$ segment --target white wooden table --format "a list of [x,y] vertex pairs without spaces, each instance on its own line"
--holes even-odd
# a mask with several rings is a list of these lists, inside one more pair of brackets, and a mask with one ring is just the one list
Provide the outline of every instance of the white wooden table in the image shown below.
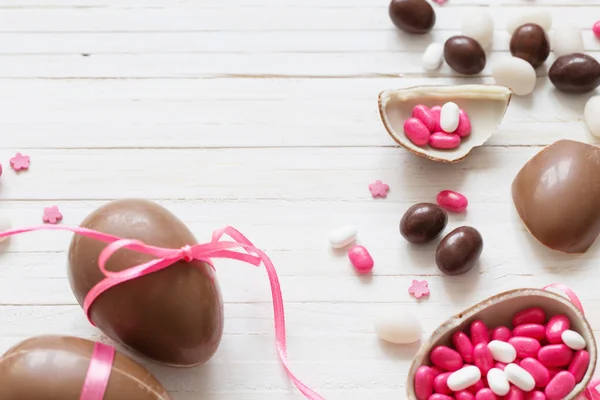
[[[498,134],[459,165],[440,165],[417,158],[396,146],[382,127],[376,108],[377,93],[387,88],[429,84],[464,83],[447,68],[425,75],[419,61],[426,44],[457,34],[464,11],[492,3],[497,30],[490,60],[507,54],[509,36],[504,29],[507,16],[535,7],[551,10],[556,20],[569,20],[584,29],[586,49],[598,58],[600,45],[589,28],[600,15],[599,0],[452,0],[437,9],[438,23],[430,35],[409,37],[396,31],[387,17],[388,0],[0,0],[0,160],[4,167],[0,188],[0,212],[19,226],[41,223],[42,207],[57,204],[64,213],[64,224],[76,224],[105,201],[125,197],[141,197],[156,200],[180,216],[201,239],[209,240],[212,230],[228,224],[236,226],[272,257],[280,274],[286,304],[291,362],[295,373],[329,400],[402,399],[407,369],[417,346],[394,347],[379,342],[372,329],[372,314],[387,307],[407,307],[420,316],[426,335],[453,313],[502,290],[560,282],[570,285],[581,295],[593,327],[600,330],[599,244],[580,257],[555,254],[533,241],[518,220],[510,196],[510,185],[517,170],[544,146],[564,137],[593,143],[580,118],[587,96],[569,96],[557,93],[543,76],[533,96],[514,99]],[[303,398],[284,375],[275,353],[269,285],[264,270],[221,260],[217,266],[226,305],[225,335],[217,354],[205,367],[174,371],[145,362],[177,400],[275,400]],[[100,332],[89,325],[70,291],[65,272],[66,252],[71,235],[40,233],[14,238],[0,256],[0,353],[25,338],[41,334],[68,334],[104,341]],[[404,211],[415,202],[432,201],[441,189],[455,189],[469,196],[470,204],[467,216],[451,216],[449,228],[468,223],[480,230],[486,242],[479,269],[461,277],[442,277],[434,263],[435,244],[412,248],[399,236],[398,223]],[[359,226],[360,243],[368,247],[377,262],[372,279],[359,279],[343,254],[332,254],[325,239],[330,228],[350,222]],[[429,280],[431,297],[418,303],[406,291],[414,278]],[[17,176],[7,162],[17,150],[31,156],[32,169]],[[387,199],[372,200],[367,185],[378,178],[391,186]],[[467,82],[491,82],[489,69]]]

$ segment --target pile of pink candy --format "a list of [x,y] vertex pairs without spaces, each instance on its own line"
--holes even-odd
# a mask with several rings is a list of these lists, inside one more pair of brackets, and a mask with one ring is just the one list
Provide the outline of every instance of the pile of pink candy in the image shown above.
[[462,138],[467,137],[471,132],[471,124],[467,113],[452,102],[448,102],[441,106],[434,106],[431,109],[424,105],[418,105],[413,108],[411,117],[404,122],[404,132],[411,142],[418,146],[424,146],[428,144],[433,148],[442,149],[451,149],[456,148],[460,145]]
[[544,311],[539,308],[528,308],[514,315],[512,330],[504,326],[497,327],[490,331],[483,321],[473,321],[470,327],[470,337],[465,332],[457,331],[452,337],[454,348],[443,346],[436,346],[429,355],[432,366],[421,366],[416,372],[414,384],[416,399],[421,400],[545,400],[563,400],[584,377],[590,362],[590,355],[585,349],[586,341],[580,334],[570,329],[570,320],[564,315],[557,315],[550,318],[547,323]]

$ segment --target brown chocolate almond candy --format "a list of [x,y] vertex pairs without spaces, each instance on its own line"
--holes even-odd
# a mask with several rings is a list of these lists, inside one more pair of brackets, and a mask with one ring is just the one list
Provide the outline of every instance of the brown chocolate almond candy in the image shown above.
[[[0,360],[0,400],[80,400],[80,398],[94,348],[94,342],[78,338],[57,336],[43,336],[26,340],[9,350]],[[124,355],[117,352],[113,364],[105,394],[102,400],[170,400],[169,396],[161,384],[143,367]]]
[[[186,262],[182,261],[162,270],[115,286],[100,296],[91,306],[91,320],[107,335],[156,362],[176,366],[191,366],[203,363],[213,355],[219,345],[223,329],[223,305],[220,291],[213,269],[209,264],[199,261]],[[184,224],[165,208],[146,200],[128,199],[111,202],[95,211],[84,220],[81,226],[120,237],[140,240],[147,244],[165,248],[177,249],[187,245],[197,244],[196,239]],[[70,246],[68,275],[72,289],[81,306],[91,288],[104,278],[98,267],[98,257],[107,244],[75,234]],[[129,250],[118,250],[106,264],[109,271],[120,271],[148,261],[154,258]]]
[[550,53],[550,46],[548,36],[542,27],[536,24],[530,23],[518,27],[513,33],[510,43],[510,51],[513,56],[520,58],[526,61],[536,68],[542,65],[548,57]]
[[486,55],[484,50],[480,44],[475,39],[465,36],[453,36],[446,41],[444,47],[444,56],[445,60],[452,69],[460,74],[471,75],[478,74],[485,68],[486,62]]
[[524,165],[515,178],[512,184],[512,196],[517,212],[528,230],[536,239],[549,248],[566,253],[583,253],[591,246],[600,233],[600,149],[594,146],[570,140],[560,140],[542,150]]
[[396,27],[406,32],[414,34],[423,34],[429,32],[435,24],[436,16],[434,9],[426,0],[392,0],[389,6],[389,14],[392,21]]
[[448,275],[458,275],[466,273],[474,267],[482,252],[483,248],[483,240],[481,235],[475,228],[468,226],[463,226],[455,229],[445,236],[439,244],[436,251],[436,262],[439,269],[444,273]]
[[584,93],[592,91],[600,85],[600,63],[594,58],[585,54],[577,53],[562,56],[557,59],[551,67],[548,74],[551,82],[558,90],[569,93]]
[[423,244],[431,241],[437,237],[443,230],[446,226],[448,219],[447,213],[439,205],[430,203],[419,203],[410,207],[403,216],[400,223],[400,231],[402,236],[411,243],[416,244]]

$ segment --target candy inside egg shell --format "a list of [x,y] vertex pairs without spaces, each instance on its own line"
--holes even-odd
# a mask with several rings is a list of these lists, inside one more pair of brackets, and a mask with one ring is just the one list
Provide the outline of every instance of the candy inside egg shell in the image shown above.
[[[389,135],[400,145],[414,154],[435,161],[447,163],[459,162],[469,155],[472,149],[485,143],[497,129],[503,119],[511,97],[511,90],[503,86],[493,85],[452,85],[448,86],[420,86],[403,89],[390,89],[380,93],[378,102],[381,119]],[[426,145],[422,147],[413,144],[405,135],[403,126],[405,121],[410,118],[413,108],[417,105],[422,104],[431,107],[436,105],[440,106],[448,102],[454,102],[469,115],[471,126],[471,134],[463,140],[459,146],[453,149],[436,149]]]
[[[40,336],[23,341],[11,349],[0,358],[0,399],[5,400],[51,399],[72,400],[79,400],[89,367],[94,349],[94,342],[80,338],[59,336]],[[171,400],[163,386],[143,367],[121,353],[116,352],[103,400]]]
[[414,382],[417,369],[423,365],[430,365],[429,356],[432,349],[439,345],[452,346],[452,335],[457,331],[466,331],[472,322],[476,320],[482,320],[490,328],[498,326],[511,326],[512,320],[516,313],[530,307],[539,307],[543,309],[548,317],[560,314],[566,315],[571,320],[571,329],[582,335],[586,342],[590,358],[589,366],[581,382],[577,384],[570,394],[562,400],[575,400],[585,389],[593,375],[597,359],[597,349],[592,329],[583,314],[565,297],[546,290],[529,289],[516,289],[495,295],[452,317],[446,321],[433,332],[431,336],[421,347],[414,358],[407,377],[406,386],[407,400],[417,400],[414,390]]

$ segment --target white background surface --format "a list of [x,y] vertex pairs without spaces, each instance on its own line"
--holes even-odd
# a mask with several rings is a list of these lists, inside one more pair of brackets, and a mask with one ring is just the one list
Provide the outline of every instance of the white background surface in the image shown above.
[[[583,28],[586,50],[598,58],[600,42],[593,38],[591,27],[600,14],[597,0],[452,0],[437,9],[438,23],[430,35],[409,37],[396,31],[387,15],[387,0],[0,0],[0,159],[4,167],[0,188],[0,212],[19,226],[41,223],[42,207],[57,204],[64,213],[64,224],[77,224],[91,211],[112,198],[145,197],[162,203],[184,220],[200,240],[208,240],[213,229],[233,224],[270,255],[279,271],[286,304],[291,364],[295,372],[328,400],[403,399],[405,374],[417,346],[395,347],[380,343],[372,330],[372,315],[385,308],[406,307],[421,317],[426,335],[451,314],[500,291],[518,287],[538,287],[558,280],[573,287],[581,295],[593,328],[600,329],[599,244],[580,257],[552,253],[534,241],[519,222],[510,199],[510,183],[520,167],[544,146],[564,137],[593,143],[581,120],[587,95],[569,96],[554,91],[542,70],[534,96],[514,98],[498,134],[459,165],[439,165],[413,156],[396,146],[382,127],[376,108],[377,94],[384,89],[425,84],[463,83],[447,67],[426,76],[419,62],[423,50],[433,39],[441,41],[458,32],[464,11],[493,4],[496,32],[490,61],[507,55],[509,35],[503,30],[508,16],[537,7],[552,11],[556,21],[569,21]],[[225,335],[218,353],[206,366],[188,370],[173,370],[146,363],[177,400],[282,400],[303,398],[285,376],[275,354],[269,286],[264,270],[233,262],[216,262],[226,305]],[[101,333],[89,325],[71,293],[65,271],[69,234],[39,233],[14,238],[0,257],[0,353],[19,341],[38,334],[67,334],[103,340]],[[466,216],[451,216],[448,230],[465,223],[480,229],[486,243],[479,268],[462,277],[441,277],[434,263],[435,244],[413,248],[400,237],[397,224],[405,210],[414,202],[433,201],[441,189],[459,190],[471,201]],[[325,239],[329,230],[344,222],[358,225],[360,242],[369,248],[377,264],[371,279],[356,277],[344,254],[332,254]],[[418,303],[406,292],[412,279],[428,279],[431,297]],[[31,170],[17,176],[7,163],[16,150],[32,156]],[[378,178],[391,186],[388,199],[372,199],[367,186]],[[468,82],[491,82],[488,69]]]

